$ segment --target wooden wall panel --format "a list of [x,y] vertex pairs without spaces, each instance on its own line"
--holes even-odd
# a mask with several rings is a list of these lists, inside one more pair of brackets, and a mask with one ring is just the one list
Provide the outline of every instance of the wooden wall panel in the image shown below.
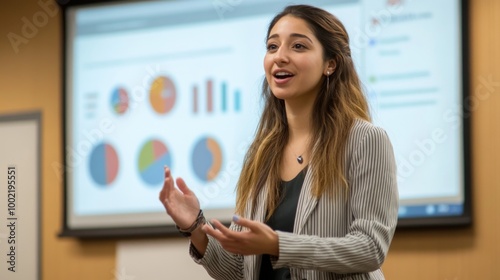
[[[43,279],[50,280],[65,280],[70,279],[79,280],[98,279],[107,280],[114,279],[115,253],[115,241],[91,242],[80,242],[70,239],[61,239],[56,236],[61,229],[62,213],[62,184],[61,177],[52,169],[52,164],[56,162],[62,163],[62,154],[61,147],[62,143],[61,116],[60,112],[62,104],[61,99],[61,43],[60,39],[61,25],[61,13],[48,18],[47,24],[39,28],[32,38],[25,44],[20,45],[17,54],[6,36],[11,32],[22,35],[23,17],[31,21],[34,14],[43,10],[38,4],[39,0],[2,0],[0,14],[0,114],[38,110],[42,112],[42,216],[42,271]],[[52,0],[40,0],[46,2]]]
[[500,165],[500,53],[500,0],[475,0],[470,3],[470,23],[471,71],[470,75],[472,99],[476,101],[471,107],[472,136],[473,196],[474,226],[468,229],[440,230],[428,230],[397,232],[384,268],[388,279],[406,279],[410,280],[425,279],[453,280],[472,279],[500,279],[500,243],[496,241],[500,233],[500,173],[497,169]]

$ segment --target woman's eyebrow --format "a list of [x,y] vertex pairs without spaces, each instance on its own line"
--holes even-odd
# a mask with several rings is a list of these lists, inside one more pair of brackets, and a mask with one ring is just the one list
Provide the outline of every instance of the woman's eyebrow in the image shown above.
[[[294,33],[290,34],[290,37],[293,37],[304,38],[308,40],[312,43],[313,43],[311,39],[307,36],[303,34],[297,33]],[[269,36],[267,40],[269,40],[275,38],[279,38],[279,34],[273,34]]]

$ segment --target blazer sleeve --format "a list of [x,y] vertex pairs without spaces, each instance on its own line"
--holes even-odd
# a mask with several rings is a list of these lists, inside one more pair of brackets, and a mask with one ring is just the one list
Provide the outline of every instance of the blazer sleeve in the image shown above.
[[[213,279],[222,280],[233,280],[244,279],[243,272],[243,256],[230,253],[223,249],[219,242],[208,234],[208,244],[204,255],[200,259],[198,256],[199,254],[190,241],[189,252],[193,260],[197,263],[203,266],[208,273]],[[229,229],[236,231],[241,231],[241,227],[233,223],[232,223]]]
[[[287,267],[334,272],[335,273],[357,273],[370,272],[380,268],[385,259],[397,224],[398,196],[396,177],[396,166],[392,146],[386,133],[383,129],[370,125],[366,132],[355,139],[355,147],[352,151],[350,162],[347,169],[347,176],[350,191],[347,204],[353,217],[343,217],[351,220],[347,234],[342,237],[322,237],[310,235],[300,235],[284,232],[278,232],[279,240],[279,257],[273,260],[273,268]],[[324,221],[326,227],[328,223],[335,223],[336,217],[331,217],[329,221]]]

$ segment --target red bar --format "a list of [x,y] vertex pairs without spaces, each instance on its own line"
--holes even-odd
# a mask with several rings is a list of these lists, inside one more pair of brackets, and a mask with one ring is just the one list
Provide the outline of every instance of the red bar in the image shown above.
[[196,113],[198,112],[198,91],[197,86],[194,86],[193,89],[193,112]]
[[207,110],[208,112],[212,112],[213,110],[213,98],[212,85],[212,81],[210,80],[208,80],[206,85],[207,87]]

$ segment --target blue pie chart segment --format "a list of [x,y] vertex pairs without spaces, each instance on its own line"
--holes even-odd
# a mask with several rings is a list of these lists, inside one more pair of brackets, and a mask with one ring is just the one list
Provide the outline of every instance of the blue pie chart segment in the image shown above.
[[118,155],[115,149],[109,144],[105,143],[101,143],[94,148],[91,153],[89,163],[90,174],[92,178],[98,185],[103,186],[107,186],[111,184],[116,178],[118,173],[119,167],[119,162]]
[[143,145],[139,154],[138,167],[141,179],[146,183],[151,186],[156,186],[161,185],[164,179],[164,165],[171,166],[171,154],[167,147],[159,140],[155,139],[148,141]]
[[205,137],[198,140],[195,145],[193,150],[192,157],[192,167],[196,176],[202,181],[207,182],[214,180],[220,172],[222,165],[222,151],[219,144],[215,139],[209,137]]
[[121,115],[125,113],[129,107],[129,99],[127,91],[123,88],[120,87],[115,89],[112,93],[111,98],[111,105],[113,109],[113,110],[116,114]]

